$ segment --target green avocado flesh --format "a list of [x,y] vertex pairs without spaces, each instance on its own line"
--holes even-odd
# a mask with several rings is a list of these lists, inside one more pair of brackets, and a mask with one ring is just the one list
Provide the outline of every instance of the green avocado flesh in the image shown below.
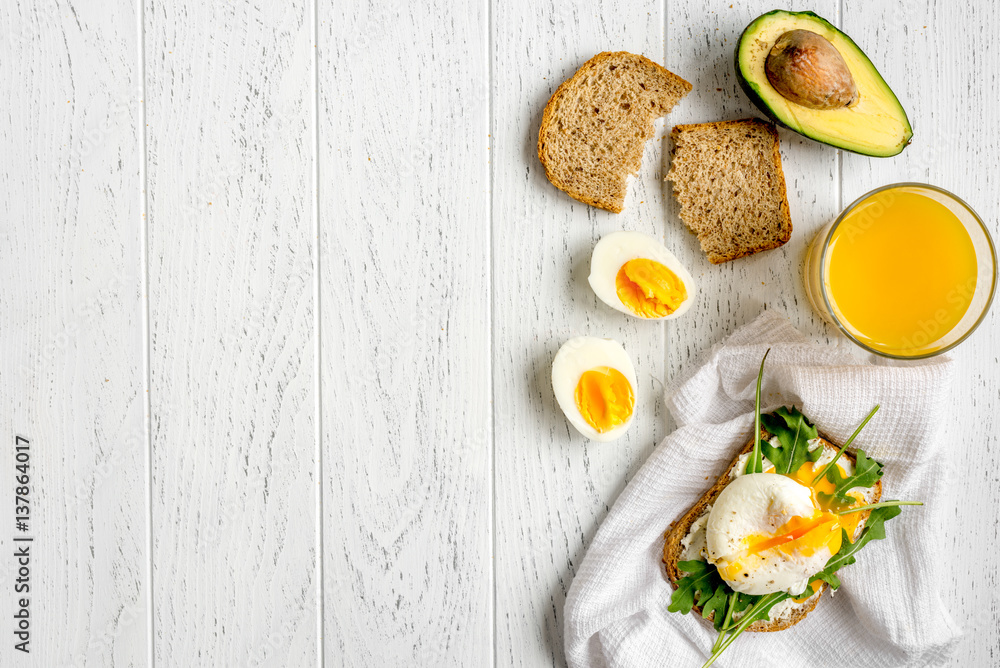
[[[792,12],[776,10],[756,18],[743,32],[736,47],[736,70],[741,86],[757,107],[777,122],[811,139],[850,151],[870,156],[885,157],[898,155],[909,143],[913,133],[905,112],[894,94],[862,50],[847,36],[824,19],[811,12]],[[812,109],[785,98],[770,84],[765,69],[766,59],[778,38],[785,33],[797,29],[812,31],[827,39],[837,50],[845,61],[857,87],[857,99],[848,106],[837,109]]]

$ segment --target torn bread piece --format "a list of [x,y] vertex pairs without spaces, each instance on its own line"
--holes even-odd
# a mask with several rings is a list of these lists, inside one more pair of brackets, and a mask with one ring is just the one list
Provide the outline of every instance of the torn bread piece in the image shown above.
[[581,202],[616,213],[622,212],[627,189],[627,176],[636,174],[641,166],[644,146],[654,135],[654,121],[668,113],[692,88],[690,83],[643,56],[625,52],[603,52],[590,59],[569,79],[560,85],[549,101],[544,111],[538,138],[538,155],[552,184]]
[[674,142],[672,164],[666,178],[673,183],[674,196],[680,205],[680,217],[697,237],[710,262],[719,264],[762,251],[780,247],[790,239],[792,228],[777,132],[772,124],[756,119],[675,126],[671,135]]

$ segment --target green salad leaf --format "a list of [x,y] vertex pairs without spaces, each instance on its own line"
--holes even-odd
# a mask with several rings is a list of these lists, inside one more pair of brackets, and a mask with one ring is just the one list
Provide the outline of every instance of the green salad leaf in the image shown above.
[[855,542],[851,543],[846,531],[842,529],[842,545],[838,553],[832,556],[823,570],[814,577],[825,580],[833,589],[839,588],[840,582],[834,573],[844,566],[855,563],[856,559],[854,555],[872,540],[880,540],[886,538],[885,527],[885,522],[899,515],[902,509],[898,506],[886,506],[876,508],[871,512],[865,524],[863,531]]
[[760,405],[762,380],[763,376],[764,364],[771,349],[768,349],[765,353],[760,364],[758,376],[756,381],[754,413],[755,417],[754,432],[754,446],[745,469],[745,474],[760,473],[764,471],[762,456],[761,421]]
[[[836,454],[833,458],[813,481],[813,485],[818,481],[827,476],[830,471],[835,469],[838,460],[867,424],[880,409],[880,405],[876,405],[868,414],[851,435],[838,450]],[[879,463],[879,469],[882,467]]]
[[742,612],[756,603],[760,596],[756,596],[743,593],[736,593],[736,599],[732,605],[732,610],[734,614]]
[[824,570],[815,575],[813,579],[818,579],[827,583],[832,589],[836,590],[841,586],[841,582],[837,575],[833,572]]
[[823,447],[815,447],[811,453],[808,449],[808,440],[818,438],[818,429],[810,424],[804,415],[793,406],[790,410],[785,407],[778,408],[774,413],[762,416],[764,427],[770,433],[775,435],[779,443],[778,447],[763,441],[761,445],[764,456],[774,465],[776,474],[793,474],[807,461],[816,462],[823,453]]
[[[696,603],[701,610],[701,616],[708,621],[714,615],[713,624],[717,630],[722,629],[725,622],[725,617],[730,595],[735,593],[721,577],[715,566],[704,561],[693,560],[678,562],[677,566],[680,571],[687,574],[678,581],[678,587],[673,593],[668,611],[673,612],[689,613]],[[744,603],[742,607],[733,610],[737,612],[749,604]]]
[[698,600],[698,605],[701,610],[702,617],[706,619],[712,618],[716,630],[720,630],[723,627],[727,605],[729,601],[728,586],[720,580],[711,596],[707,596],[707,592],[702,592]]
[[678,562],[677,567],[679,571],[687,574],[677,582],[678,588],[673,592],[668,611],[673,612],[689,613],[695,604],[696,596],[700,591],[703,595],[710,592],[713,596],[719,583],[724,584],[715,567],[704,561],[693,560]]
[[752,604],[731,629],[727,628],[722,629],[709,657],[702,668],[709,668],[717,659],[750,625],[759,620],[765,620],[770,618],[770,610],[781,601],[788,599],[790,595],[784,592],[777,592],[763,596],[755,597]]
[[825,476],[834,486],[833,494],[821,493],[816,494],[822,502],[827,503],[834,509],[847,506],[857,501],[846,492],[855,487],[869,488],[876,484],[881,478],[883,474],[883,468],[882,464],[873,459],[869,458],[863,450],[857,449],[853,475],[845,477],[839,466],[831,466],[827,468]]

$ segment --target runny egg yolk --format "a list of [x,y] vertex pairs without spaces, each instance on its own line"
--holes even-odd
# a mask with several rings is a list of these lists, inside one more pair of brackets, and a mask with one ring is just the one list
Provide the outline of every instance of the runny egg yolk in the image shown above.
[[[726,581],[735,581],[751,564],[759,560],[761,553],[772,550],[791,557],[797,555],[809,558],[825,546],[831,555],[835,554],[842,548],[843,530],[847,534],[848,540],[852,540],[856,530],[863,517],[863,511],[838,516],[837,512],[864,503],[856,496],[855,503],[845,506],[833,500],[834,484],[825,477],[811,488],[814,511],[810,517],[793,516],[770,535],[752,535],[745,538],[746,550],[741,557],[729,563],[719,565],[719,573]],[[795,473],[787,476],[808,487],[827,465],[816,466],[811,462],[806,462]]]
[[[820,480],[814,483],[815,478],[825,469],[826,465],[817,466],[811,462],[805,462],[791,477],[805,486],[811,486],[814,505],[826,512],[831,514],[846,510],[853,506],[862,505],[862,499],[855,494],[849,494],[856,502],[846,505],[834,499],[835,485],[825,476]],[[858,525],[864,520],[861,512],[842,515],[834,515],[837,519],[840,527],[844,529],[852,540]],[[841,546],[839,540],[836,549]]]
[[583,373],[575,389],[575,401],[578,409],[586,422],[598,432],[603,433],[625,423],[632,414],[634,406],[634,394],[632,386],[621,372],[611,367],[604,366],[591,369]]
[[640,317],[653,318],[663,317],[676,311],[687,297],[686,287],[676,274],[664,265],[656,261],[645,258],[637,258],[629,261],[622,265],[616,277],[616,288],[619,299],[633,312]]

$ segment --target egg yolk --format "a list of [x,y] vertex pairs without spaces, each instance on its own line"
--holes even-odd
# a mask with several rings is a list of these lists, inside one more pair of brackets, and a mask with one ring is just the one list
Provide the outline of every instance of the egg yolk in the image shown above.
[[636,315],[647,318],[658,318],[674,313],[687,297],[686,287],[676,274],[663,264],[647,258],[637,258],[629,261],[622,265],[616,277],[616,288],[619,299]]
[[785,551],[790,547],[806,556],[810,556],[823,546],[832,546],[836,542],[836,549],[831,549],[832,553],[840,549],[840,533],[834,530],[839,528],[837,516],[827,512],[817,511],[811,518],[793,516],[770,537],[760,537],[755,541],[750,542],[748,553],[755,554],[774,548]]
[[583,373],[575,389],[575,399],[577,407],[586,422],[598,432],[603,433],[625,423],[632,414],[634,406],[634,395],[632,386],[622,373],[616,369],[604,366],[591,369]]
[[[863,503],[861,497],[851,494],[856,502],[846,505],[836,502],[830,498],[834,491],[834,484],[824,477],[812,487],[812,496],[815,509],[811,517],[793,516],[770,535],[756,535],[745,538],[747,549],[742,558],[719,567],[719,574],[727,581],[736,581],[749,567],[747,562],[756,561],[756,556],[768,550],[775,550],[789,556],[800,555],[808,558],[824,547],[833,555],[842,548],[843,529],[851,541],[863,517],[863,511],[841,515],[835,513]],[[816,466],[811,462],[806,462],[790,477],[808,487],[827,465]]]
[[[822,472],[826,465],[817,466],[811,462],[805,462],[791,477],[803,485],[812,487],[814,505],[828,511],[835,512],[846,510],[854,505],[861,505],[861,497],[854,493],[848,493],[856,502],[846,504],[830,498],[834,494],[835,488],[834,483],[825,477],[817,482],[813,482],[818,475]],[[861,513],[853,513],[839,516],[841,525],[847,532],[849,536],[853,536],[856,528],[862,519]]]

